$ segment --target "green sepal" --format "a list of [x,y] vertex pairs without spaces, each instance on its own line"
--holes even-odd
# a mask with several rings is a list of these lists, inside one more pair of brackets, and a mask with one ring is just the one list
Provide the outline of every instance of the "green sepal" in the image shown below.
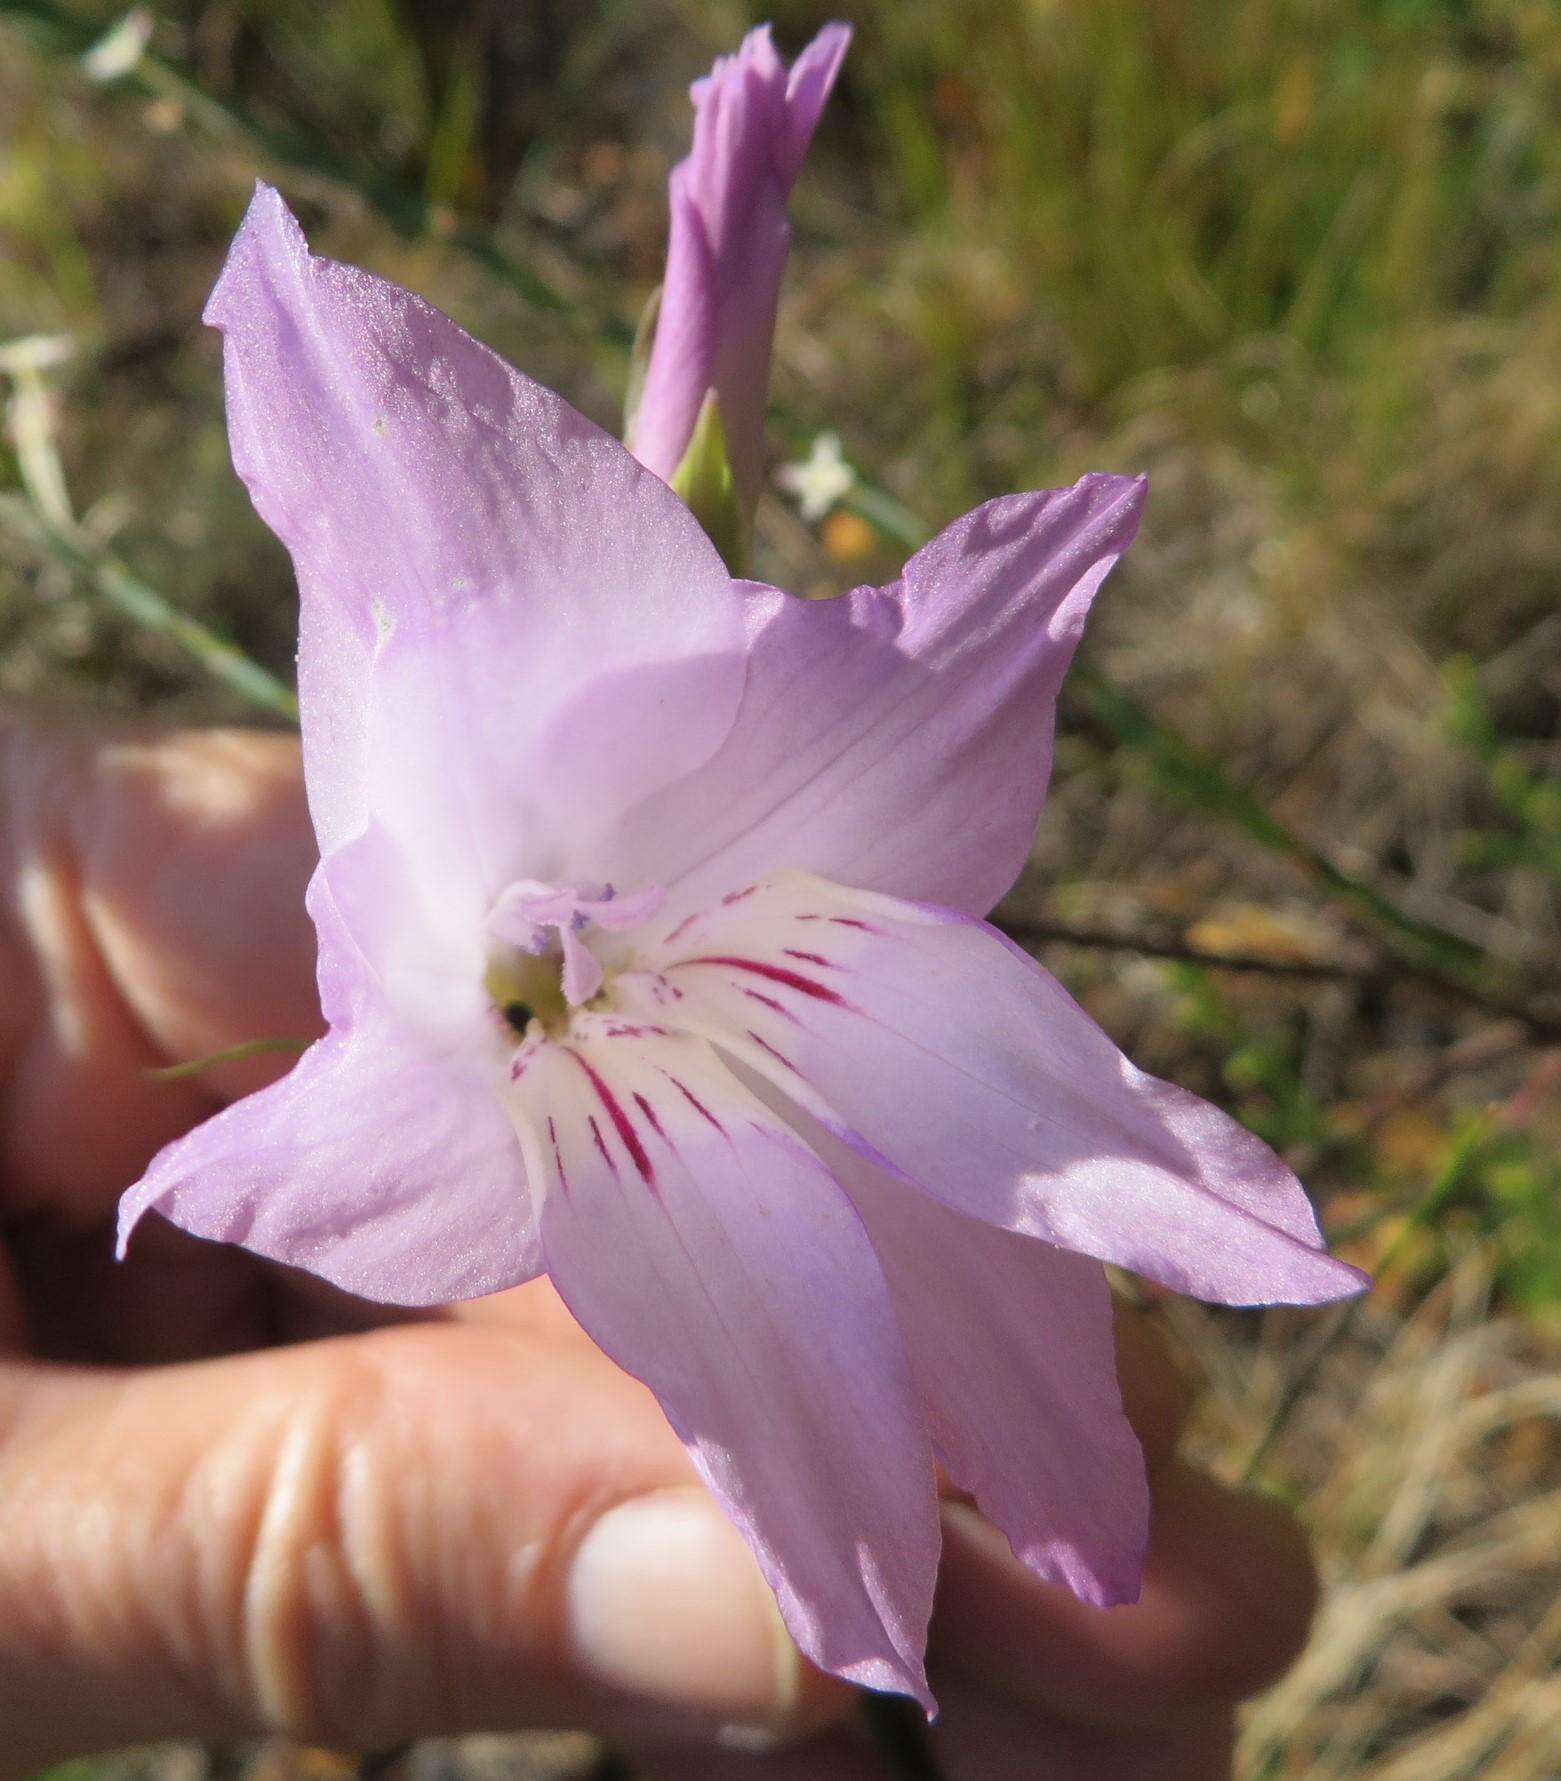
[[729,458],[726,437],[715,392],[711,390],[704,399],[687,449],[671,480],[671,486],[698,519],[733,575],[742,575],[746,552],[747,524]]
[[630,354],[623,415],[623,438],[630,440],[641,401],[660,310],[663,286],[658,285],[649,296],[637,323]]

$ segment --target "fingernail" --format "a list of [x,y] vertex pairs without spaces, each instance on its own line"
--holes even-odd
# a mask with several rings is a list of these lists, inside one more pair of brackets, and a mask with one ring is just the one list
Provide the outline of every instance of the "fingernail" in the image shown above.
[[631,1500],[608,1511],[588,1532],[577,1550],[566,1584],[567,1625],[574,1659],[586,1677],[654,1705],[744,1727],[771,1727],[791,1720],[798,1706],[806,1667],[780,1618],[771,1593],[741,1537],[706,1494],[693,1488],[675,1488]]

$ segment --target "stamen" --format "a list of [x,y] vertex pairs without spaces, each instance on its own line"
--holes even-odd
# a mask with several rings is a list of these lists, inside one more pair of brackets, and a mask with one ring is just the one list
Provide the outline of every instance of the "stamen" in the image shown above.
[[[551,884],[532,878],[511,883],[497,898],[487,918],[487,931],[516,952],[546,962],[557,989],[539,999],[544,1003],[562,1002],[564,1008],[543,1010],[536,994],[517,997],[512,989],[494,999],[508,1023],[517,1024],[510,1008],[525,1009],[527,1020],[540,1017],[549,1028],[568,1009],[591,1002],[603,988],[604,968],[581,934],[593,926],[611,934],[629,930],[654,917],[663,902],[663,891],[654,886],[620,897],[610,883],[596,887]],[[514,971],[506,967],[499,974],[514,977]]]
[[565,997],[571,1006],[579,1006],[591,1000],[601,988],[604,976],[601,964],[579,937],[575,925],[572,923],[559,929],[564,960],[562,982]]

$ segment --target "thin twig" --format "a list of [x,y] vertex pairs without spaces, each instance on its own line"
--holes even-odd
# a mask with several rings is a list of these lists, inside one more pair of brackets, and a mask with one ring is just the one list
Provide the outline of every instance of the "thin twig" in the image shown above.
[[1373,976],[1380,967],[1359,968],[1343,962],[1277,959],[1257,955],[1230,953],[1202,948],[1169,935],[1143,935],[1095,927],[1079,927],[1059,922],[1007,915],[999,908],[992,918],[995,926],[1010,937],[1025,945],[1057,943],[1108,951],[1129,951],[1148,957],[1288,978],[1310,980],[1358,982]]
[[1127,952],[1210,968],[1262,974],[1278,978],[1347,983],[1363,989],[1410,981],[1502,1019],[1519,1022],[1532,1038],[1546,1044],[1561,1042],[1561,1012],[1553,1013],[1440,972],[1430,965],[1403,958],[1379,958],[1358,965],[1342,961],[1277,959],[1205,949],[1173,936],[1135,934],[1024,917],[1010,917],[999,910],[992,919],[999,929],[1023,945],[1066,944],[1089,949]]
[[1154,714],[1133,694],[1087,662],[1075,664],[1069,678],[1070,691],[1082,698],[1090,714],[1117,739],[1150,763],[1160,788],[1182,802],[1220,817],[1266,849],[1287,859],[1306,876],[1383,928],[1400,953],[1408,950],[1449,967],[1479,965],[1486,961],[1480,946],[1410,913],[1370,882],[1347,872],[1285,825],[1256,794],[1229,775],[1223,766],[1164,719]]

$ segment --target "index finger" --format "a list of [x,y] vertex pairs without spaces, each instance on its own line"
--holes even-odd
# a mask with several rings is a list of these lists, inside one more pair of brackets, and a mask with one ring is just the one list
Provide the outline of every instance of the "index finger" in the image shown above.
[[1080,1724],[1124,1727],[1172,1724],[1214,1702],[1234,1702],[1275,1680],[1300,1652],[1315,1608],[1317,1583],[1305,1537],[1292,1517],[1278,1505],[1228,1488],[1174,1459],[1161,1468],[1154,1486],[1150,1549],[1141,1599],[1133,1605],[1095,1609],[1021,1569],[997,1532],[960,1504],[944,1505],[944,1558],[928,1656],[947,1671]]
[[79,1221],[102,1213],[159,1147],[203,1118],[213,1106],[283,1072],[289,1057],[258,1058],[178,1082],[153,1080],[149,1070],[257,1038],[314,1035],[321,1025],[313,978],[314,944],[302,898],[316,855],[303,798],[296,740],[273,732],[215,731],[95,739],[78,731],[13,723],[0,731],[0,963],[5,966],[10,1016],[0,1027],[0,1176],[10,1211],[49,1206]]

